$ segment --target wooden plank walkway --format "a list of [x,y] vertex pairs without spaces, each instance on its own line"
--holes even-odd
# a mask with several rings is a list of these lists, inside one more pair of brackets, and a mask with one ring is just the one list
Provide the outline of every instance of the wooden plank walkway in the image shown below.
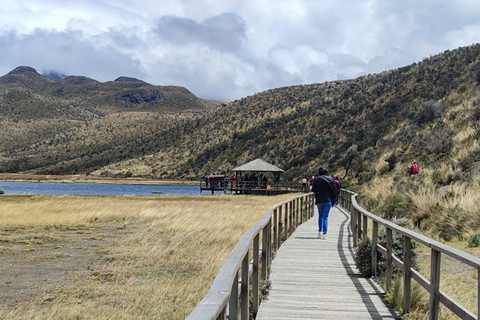
[[262,302],[256,320],[303,319],[401,319],[392,309],[387,307],[382,299],[383,291],[373,280],[364,278],[356,268],[353,258],[352,239],[349,228],[350,216],[344,213],[337,208],[332,208],[329,219],[329,229],[326,241],[318,238],[318,217],[316,212],[314,217],[300,226],[288,240],[284,242],[273,260],[270,277],[271,283],[271,288],[268,299]]

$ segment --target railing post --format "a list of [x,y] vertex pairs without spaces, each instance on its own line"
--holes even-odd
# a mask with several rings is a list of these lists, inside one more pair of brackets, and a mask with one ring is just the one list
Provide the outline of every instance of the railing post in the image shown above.
[[237,270],[232,286],[229,302],[229,314],[228,319],[231,320],[238,320],[238,279],[239,279],[238,275],[238,271]]
[[368,235],[368,217],[365,215],[363,215],[363,223],[362,227],[363,233],[363,237],[365,237],[365,239]]
[[316,200],[314,194],[312,194],[311,204],[312,206],[311,211],[312,217],[314,216],[315,212],[316,204]]
[[360,240],[362,239],[362,215],[360,211],[357,211],[357,239]]
[[295,214],[295,229],[297,229],[299,225],[300,221],[300,216],[299,218],[300,212],[299,207],[300,199],[298,198],[294,200]]
[[477,308],[477,317],[480,317],[480,269],[478,269],[477,276]]
[[224,309],[221,313],[217,319],[218,320],[224,320],[228,319],[226,317],[226,310]]
[[392,284],[392,246],[393,238],[392,231],[390,228],[386,227],[387,244],[386,242],[387,255],[386,278],[386,291],[390,291]]
[[439,313],[440,289],[440,276],[441,256],[440,252],[432,248],[431,251],[431,265],[430,288],[430,305],[429,320],[437,320]]
[[255,318],[258,312],[259,306],[259,292],[260,288],[259,287],[259,253],[260,249],[259,246],[259,234],[257,234],[254,239],[253,242],[253,270],[252,275],[253,295],[252,299],[253,301],[252,310],[254,318]]
[[288,218],[289,214],[288,209],[288,203],[285,204],[284,221],[284,241],[288,239]]
[[270,221],[267,225],[267,271],[268,273],[268,269],[271,264],[272,258],[272,232],[271,219]]
[[242,262],[242,272],[241,291],[240,295],[241,297],[240,301],[241,307],[241,320],[249,320],[249,251],[247,250],[246,254]]
[[311,195],[308,195],[306,199],[306,211],[307,209],[306,217],[307,215],[307,220],[311,218]]
[[292,201],[291,201],[288,203],[289,207],[289,234],[290,236],[293,232],[293,210]]
[[304,214],[305,214],[304,207],[305,202],[304,201],[305,198],[303,196],[299,199],[300,201],[300,222],[302,225],[305,219]]
[[351,210],[351,227],[353,238],[353,246],[356,247],[357,245],[358,238],[357,237],[357,230],[358,226],[357,225],[357,214],[356,210],[352,205]]
[[267,259],[268,261],[267,252],[267,237],[268,239],[267,231],[267,227],[264,227],[262,231],[262,254],[261,258],[262,266],[262,280],[266,280],[268,279],[267,266],[268,264]]
[[274,251],[277,251],[278,249],[278,241],[277,237],[278,235],[278,221],[277,214],[278,208],[275,208],[273,212],[273,247]]
[[306,206],[307,214],[306,212],[307,220],[311,218],[311,204],[310,206],[311,200],[311,195],[308,195],[306,199]]
[[378,222],[374,221],[373,220],[372,240],[372,268],[371,272],[373,277],[377,276],[378,250],[377,252],[378,238]]
[[278,240],[277,248],[280,248],[282,243],[281,239],[282,237],[282,225],[283,227],[282,218],[282,206],[279,206],[278,209],[278,215],[279,213],[278,219],[279,227],[278,225],[278,229],[277,242]]
[[411,251],[412,247],[410,238],[404,235],[404,278],[403,289],[404,287],[403,296],[403,313],[405,314],[409,312],[411,307],[411,280],[412,276],[411,265]]

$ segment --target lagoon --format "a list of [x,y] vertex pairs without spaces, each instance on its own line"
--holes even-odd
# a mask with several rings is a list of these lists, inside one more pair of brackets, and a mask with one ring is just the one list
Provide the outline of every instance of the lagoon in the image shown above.
[[4,191],[6,195],[102,195],[106,196],[127,195],[200,195],[200,190],[199,186],[185,185],[146,185],[124,184],[83,183],[38,182],[20,182],[0,181],[0,190]]

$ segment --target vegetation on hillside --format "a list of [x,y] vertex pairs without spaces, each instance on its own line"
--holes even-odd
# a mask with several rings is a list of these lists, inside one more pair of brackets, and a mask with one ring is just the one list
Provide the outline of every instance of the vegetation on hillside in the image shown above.
[[[462,132],[471,134],[471,139],[478,139],[475,121],[477,111],[474,100],[478,93],[480,44],[440,54],[413,65],[375,75],[371,75],[352,80],[289,87],[270,90],[223,105],[201,117],[179,124],[176,129],[177,134],[162,140],[158,145],[159,151],[144,157],[108,166],[108,172],[121,172],[127,170],[136,170],[141,175],[150,175],[161,178],[198,178],[208,172],[226,173],[235,166],[259,157],[286,170],[285,179],[297,179],[315,172],[319,165],[323,164],[359,183],[368,182],[377,174],[381,175],[393,170],[397,164],[406,163],[413,159],[429,164],[451,157],[454,137],[468,143],[467,137],[457,136]],[[372,169],[372,163],[379,164]]]
[[0,133],[3,139],[0,143],[0,172],[23,172],[27,171],[56,174],[69,173],[87,173],[110,163],[143,155],[157,150],[155,141],[160,138],[159,132],[168,131],[174,123],[179,123],[215,106],[218,102],[199,99],[184,88],[169,86],[165,87],[153,86],[137,79],[121,77],[114,81],[103,83],[83,77],[70,76],[60,80],[50,79],[40,75],[32,67],[19,67],[8,74],[0,78]]
[[[29,171],[39,173],[89,173],[108,175],[124,175],[128,172],[135,176],[162,178],[198,179],[206,173],[227,173],[236,166],[259,157],[286,170],[285,179],[296,179],[313,174],[321,163],[352,180],[362,183],[394,169],[398,163],[405,163],[414,158],[428,164],[451,157],[454,138],[462,131],[478,138],[475,122],[477,114],[475,98],[480,77],[480,45],[473,45],[433,56],[421,62],[394,70],[355,79],[273,89],[223,105],[208,111],[205,105],[192,107],[185,97],[175,110],[180,111],[187,107],[196,112],[166,114],[170,109],[162,104],[162,97],[171,102],[176,100],[163,93],[150,102],[140,93],[147,84],[140,81],[118,81],[102,84],[91,79],[78,77],[68,77],[62,80],[53,80],[22,70],[6,75],[0,83],[8,82],[7,88],[0,97],[0,109],[11,111],[3,114],[2,128],[5,133],[16,124],[30,134],[29,140],[13,129],[12,137],[0,150],[0,166],[4,172]],[[28,74],[35,89],[28,89],[28,80],[22,88],[11,77]],[[370,163],[381,163],[373,171]],[[149,86],[151,98],[156,87]],[[60,119],[61,124],[55,127],[54,122]],[[40,77],[43,81],[32,81]]]

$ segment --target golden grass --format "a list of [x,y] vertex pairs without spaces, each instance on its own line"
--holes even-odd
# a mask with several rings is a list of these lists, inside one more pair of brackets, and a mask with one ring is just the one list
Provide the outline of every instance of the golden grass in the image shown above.
[[[477,288],[478,283],[477,272],[474,268],[468,266],[446,255],[442,255],[441,280],[440,289],[456,301],[469,310],[476,313],[478,297]],[[419,270],[428,280],[430,273],[430,248],[420,245],[417,249],[419,266]],[[423,289],[423,297],[419,306],[410,313],[406,319],[428,319],[429,294]],[[478,248],[468,248],[464,241],[451,241],[448,245],[474,255],[478,255]],[[452,312],[442,305],[440,307],[440,319],[459,319]]]
[[[259,220],[269,206],[293,196],[284,195],[272,197],[250,196],[211,196],[119,197],[77,197],[67,196],[1,197],[0,202],[0,242],[31,240],[33,235],[42,241],[35,243],[36,247],[52,245],[57,241],[69,242],[88,239],[99,228],[110,228],[111,236],[102,237],[103,245],[90,254],[98,256],[99,263],[93,268],[77,271],[63,284],[28,301],[2,311],[5,319],[184,319],[207,292],[219,268],[242,234]],[[62,236],[61,230],[77,230],[75,237]],[[55,263],[55,257],[46,256]],[[56,234],[57,238],[48,237]],[[0,254],[7,254],[4,249]]]
[[[457,142],[468,142],[468,144],[461,144],[462,148],[455,148],[453,158],[444,162],[438,162],[432,165],[421,164],[419,175],[409,177],[404,174],[410,163],[398,163],[393,171],[382,175],[376,176],[368,185],[362,186],[360,194],[365,203],[373,204],[376,209],[381,208],[390,193],[401,194],[410,205],[408,217],[422,227],[417,231],[443,243],[478,257],[480,257],[480,248],[469,248],[467,240],[472,235],[480,232],[480,177],[475,170],[467,171],[459,165],[463,159],[467,159],[480,148],[477,140],[471,140],[473,132],[469,127],[455,136]],[[472,268],[445,255],[442,255],[441,283],[440,289],[474,313],[477,313],[478,285],[478,272]],[[430,275],[430,249],[420,245],[417,250],[419,265],[419,271],[428,279]],[[422,289],[423,300],[417,310],[413,310],[405,319],[428,319],[428,293]],[[441,307],[440,319],[456,319],[457,317],[444,307]],[[472,168],[477,168],[479,164],[474,164]],[[376,164],[380,167],[385,164],[381,163]]]

